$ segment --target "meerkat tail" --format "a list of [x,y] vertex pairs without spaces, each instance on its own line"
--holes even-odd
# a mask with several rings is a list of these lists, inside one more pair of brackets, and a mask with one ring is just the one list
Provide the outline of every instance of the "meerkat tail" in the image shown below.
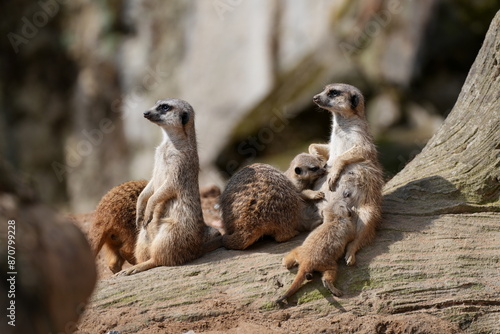
[[288,290],[283,296],[276,300],[276,303],[280,303],[287,299],[293,295],[299,290],[302,285],[306,280],[310,280],[312,277],[312,273],[310,272],[306,272],[306,270],[299,266],[299,269],[295,278],[292,284]]
[[105,242],[105,237],[103,232],[99,229],[95,228],[95,224],[94,227],[91,228],[89,232],[88,239],[92,251],[94,255],[96,258],[98,254],[102,248]]

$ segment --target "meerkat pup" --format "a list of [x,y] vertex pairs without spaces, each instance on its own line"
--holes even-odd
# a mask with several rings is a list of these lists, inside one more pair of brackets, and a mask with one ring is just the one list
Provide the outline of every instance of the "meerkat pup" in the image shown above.
[[294,158],[285,174],[299,192],[303,199],[308,200],[324,199],[324,193],[320,191],[311,190],[314,186],[315,181],[326,173],[325,165],[326,167],[325,161],[319,157],[311,154],[301,153]]
[[94,216],[89,232],[89,241],[95,257],[104,245],[105,246],[107,263],[110,270],[115,274],[120,271],[125,261],[135,266],[136,262],[134,254],[138,230],[136,226],[136,205],[139,195],[147,185],[148,181],[129,181],[113,188],[105,195],[101,199],[95,211]]
[[199,164],[195,128],[195,114],[193,108],[187,102],[177,99],[167,99],[157,101],[156,105],[144,113],[144,117],[162,128],[164,136],[163,142],[156,149],[154,166],[152,178],[139,196],[137,203],[137,224],[140,228],[134,255],[139,263],[123,271],[117,274],[128,275],[138,273],[159,266],[171,266],[180,265],[199,257],[203,254],[204,231],[205,227],[203,219],[200,200],[198,180]]
[[[353,241],[348,244],[345,258],[348,265],[353,265],[355,261],[355,255],[357,251],[374,237],[376,227],[381,217],[381,203],[382,197],[381,193],[383,182],[382,171],[377,156],[377,151],[370,133],[365,116],[364,103],[364,97],[358,89],[350,85],[337,83],[326,86],[323,92],[314,96],[313,101],[320,107],[331,112],[333,116],[330,144],[311,144],[308,152],[327,159],[328,172],[327,179],[323,178],[319,179],[315,186],[326,194],[326,201],[318,204],[318,209],[322,211],[333,205],[332,201],[338,198],[336,183],[344,174],[349,173],[353,175],[352,179],[357,188],[356,192],[360,194],[357,200],[353,205],[357,212],[356,235]],[[328,189],[334,192],[331,196],[327,193]]]
[[291,286],[285,294],[275,302],[279,303],[292,296],[300,288],[304,281],[312,279],[314,270],[322,272],[322,281],[324,286],[334,295],[338,297],[342,295],[342,292],[334,286],[337,269],[337,260],[343,255],[346,244],[354,238],[355,231],[355,227],[351,217],[351,212],[346,202],[340,199],[336,202],[335,208],[324,210],[325,222],[309,234],[302,245],[294,249],[284,257],[283,264],[288,270],[297,265],[299,266],[297,274]]
[[222,238],[222,242],[225,248],[232,249],[245,249],[265,235],[273,236],[276,241],[281,242],[287,241],[304,229],[301,224],[301,214],[305,199],[323,199],[324,193],[320,191],[313,191],[306,188],[313,185],[316,179],[325,174],[324,162],[319,158],[309,154],[299,154],[292,162],[285,174],[270,165],[262,164],[253,164],[238,171],[229,181],[220,198],[220,204],[222,216],[222,225],[225,233]]

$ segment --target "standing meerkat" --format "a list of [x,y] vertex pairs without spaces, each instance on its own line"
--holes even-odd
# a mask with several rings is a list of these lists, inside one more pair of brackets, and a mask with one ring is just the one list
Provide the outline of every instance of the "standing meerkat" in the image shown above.
[[115,274],[120,271],[125,261],[135,266],[136,262],[134,254],[138,230],[136,224],[136,205],[139,195],[147,185],[148,181],[142,180],[140,181],[129,181],[113,188],[106,194],[102,198],[96,208],[91,226],[89,232],[89,241],[95,257],[104,245],[105,246],[107,263],[110,270]]
[[222,238],[222,242],[225,248],[232,249],[244,249],[248,247],[264,235],[273,236],[276,241],[281,242],[287,241],[304,229],[301,224],[301,214],[305,199],[320,199],[324,197],[323,192],[304,189],[313,184],[315,180],[325,173],[324,162],[317,157],[307,154],[301,154],[293,160],[288,170],[284,173],[269,165],[263,164],[253,164],[242,169],[232,176],[220,198],[223,227],[225,233]]
[[154,166],[152,178],[139,196],[137,203],[137,224],[140,228],[134,255],[139,263],[118,273],[124,275],[135,274],[159,266],[171,266],[180,265],[199,257],[203,254],[204,224],[200,200],[198,180],[199,164],[195,128],[195,114],[192,106],[183,100],[175,99],[158,100],[156,105],[144,113],[144,117],[161,127],[164,137],[163,141],[156,149]]
[[352,179],[356,187],[355,192],[359,194],[353,205],[357,214],[355,239],[347,245],[345,260],[348,265],[353,265],[356,261],[355,256],[356,252],[374,237],[376,226],[381,218],[381,205],[383,180],[381,167],[378,161],[376,148],[369,130],[365,116],[364,103],[364,97],[358,89],[350,85],[337,83],[325,86],[324,91],[314,96],[313,101],[320,107],[331,112],[333,116],[330,144],[312,144],[309,148],[309,152],[328,160],[327,165],[329,169],[327,177],[318,180],[314,188],[324,192],[326,201],[317,204],[320,212],[332,206],[333,202],[339,197],[335,192],[339,191],[336,186],[338,179],[348,172],[352,175]]

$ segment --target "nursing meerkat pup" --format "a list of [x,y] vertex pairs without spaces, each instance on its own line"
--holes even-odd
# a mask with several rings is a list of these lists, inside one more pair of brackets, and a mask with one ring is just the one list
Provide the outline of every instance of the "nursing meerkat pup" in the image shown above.
[[[327,178],[319,179],[314,189],[325,191],[326,201],[317,204],[320,211],[332,206],[332,201],[339,197],[335,194],[337,181],[346,173],[353,173],[357,191],[360,195],[353,205],[357,212],[356,235],[353,241],[348,244],[345,258],[348,265],[353,265],[355,261],[355,254],[360,248],[374,237],[376,227],[381,217],[381,207],[383,179],[382,172],[377,156],[377,151],[370,133],[365,116],[364,103],[364,97],[358,89],[350,85],[344,84],[329,84],[321,93],[314,96],[313,101],[320,107],[331,112],[333,116],[330,144],[312,144],[309,148],[310,153],[328,159],[327,165],[329,169]],[[326,193],[329,189],[333,192],[332,196]]]
[[97,206],[89,232],[89,241],[95,257],[104,245],[105,246],[107,263],[110,270],[114,273],[120,271],[125,261],[135,266],[136,262],[134,254],[138,230],[136,226],[136,205],[139,195],[146,186],[148,182],[143,180],[141,181],[129,181],[113,188],[106,194],[102,198]]
[[137,203],[137,223],[140,228],[135,251],[135,256],[139,264],[118,273],[125,275],[138,273],[159,266],[171,266],[180,265],[199,257],[203,254],[204,225],[200,200],[198,180],[199,164],[194,120],[195,114],[193,109],[187,102],[177,99],[167,99],[158,101],[154,107],[144,113],[144,117],[162,128],[164,136],[163,142],[156,149],[154,166],[152,178],[139,196]]
[[334,295],[338,297],[342,295],[342,292],[334,286],[337,270],[337,260],[343,255],[346,244],[354,238],[355,228],[347,202],[339,198],[334,208],[324,210],[325,222],[309,234],[302,245],[294,249],[284,257],[283,264],[288,270],[297,265],[299,266],[297,274],[291,286],[285,294],[276,301],[278,303],[283,301],[291,296],[300,288],[304,281],[312,279],[314,271],[322,272],[322,281],[324,286]]
[[289,180],[291,180],[295,187],[299,192],[303,199],[315,200],[324,198],[324,192],[311,190],[314,186],[315,181],[326,173],[325,165],[325,161],[319,157],[311,154],[301,153],[292,160],[289,167],[285,174]]
[[304,229],[301,223],[301,215],[305,199],[322,199],[324,196],[323,192],[306,189],[314,184],[315,180],[325,174],[324,163],[321,159],[309,154],[300,154],[292,162],[288,170],[284,173],[269,165],[263,164],[253,164],[238,171],[229,181],[220,198],[220,204],[224,234],[222,240],[224,247],[230,249],[245,249],[265,235],[273,236],[276,241],[281,242],[287,241]]

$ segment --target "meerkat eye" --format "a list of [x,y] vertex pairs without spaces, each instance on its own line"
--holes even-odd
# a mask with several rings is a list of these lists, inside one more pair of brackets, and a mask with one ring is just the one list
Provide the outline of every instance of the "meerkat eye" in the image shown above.
[[295,173],[298,175],[299,175],[303,172],[302,171],[300,167],[296,167],[295,169]]
[[315,172],[319,170],[319,168],[320,167],[317,166],[309,168],[310,171]]
[[332,89],[328,91],[327,96],[330,98],[332,98],[340,95],[340,91],[335,89]]
[[170,110],[171,108],[171,106],[167,104],[162,104],[158,106],[156,110],[162,112],[166,112]]

